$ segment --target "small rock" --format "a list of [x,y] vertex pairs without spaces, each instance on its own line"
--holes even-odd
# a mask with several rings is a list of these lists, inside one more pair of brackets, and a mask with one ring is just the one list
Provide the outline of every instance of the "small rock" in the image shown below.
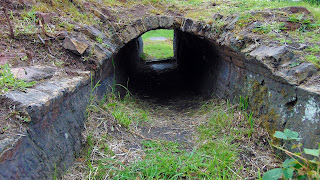
[[58,16],[58,14],[56,13],[38,13],[38,16],[41,20],[42,18],[42,21],[46,24],[50,24],[52,20],[52,18]]
[[14,52],[16,53],[0,53],[0,65],[3,65],[10,62],[8,61],[11,59],[21,59],[25,57],[26,56],[25,53],[18,53]]
[[93,6],[91,5],[93,4],[87,2],[83,3],[83,4],[86,9],[89,9]]
[[66,38],[68,32],[65,30],[61,32],[60,32],[57,37],[59,40],[62,40]]
[[215,20],[219,20],[223,18],[223,15],[222,15],[218,13],[215,14],[211,17]]
[[92,26],[87,26],[83,28],[82,27],[81,32],[82,32],[91,38],[95,40],[98,36],[99,37],[103,39],[107,37],[100,31],[94,27]]
[[254,11],[250,13],[252,14],[251,15],[255,16],[259,15],[265,18],[270,17],[272,14],[273,16],[273,13],[269,11]]
[[23,4],[27,7],[33,6],[35,3],[35,1],[33,0],[19,0],[19,2]]
[[294,6],[292,6],[294,7],[288,7],[283,9],[286,11],[288,11],[292,13],[301,13],[310,14],[310,11],[306,9],[308,8],[303,7]]
[[309,47],[307,44],[300,44],[298,49],[301,50],[305,49]]
[[252,44],[246,45],[248,46],[240,51],[243,53],[247,53],[252,51],[260,45],[257,43],[254,44]]
[[238,21],[240,16],[238,16],[232,20],[226,28],[228,30],[233,30],[237,21]]
[[109,18],[103,14],[103,13],[96,9],[94,9],[90,11],[102,21],[100,22],[106,22]]
[[299,66],[293,68],[293,69],[295,73],[294,73],[297,79],[298,83],[298,84],[302,83],[302,82],[313,74],[317,72],[317,69],[314,64],[310,63],[304,63]]
[[298,23],[293,22],[289,21],[285,21],[287,22],[283,22],[285,23],[284,26],[286,29],[287,30],[292,30],[299,29],[300,28],[300,24]]
[[86,43],[80,41],[74,38],[68,37],[66,37],[63,43],[63,47],[78,55],[82,55],[85,52],[89,45]]
[[263,45],[250,53],[251,56],[255,56],[258,60],[262,60],[263,59],[272,57],[273,58],[277,60],[279,60],[283,54],[284,55],[287,51],[287,48],[284,46],[273,47],[265,46]]
[[248,26],[248,30],[253,30],[254,29],[262,26],[262,23],[260,22],[253,22],[252,24]]
[[250,53],[249,55],[254,57],[259,60],[268,62],[270,62],[268,63],[274,67],[280,66],[279,65],[284,63],[291,59],[293,57],[293,53],[289,51],[288,50],[286,46],[273,46],[275,47],[264,46],[264,45],[259,47]]
[[95,55],[95,59],[99,62],[99,65],[102,65],[104,60],[110,57],[111,55],[111,53],[100,45],[96,45],[94,46],[94,50],[93,54]]
[[117,17],[113,15],[112,14],[107,8],[102,8],[101,10],[102,12],[108,20],[112,21],[116,21]]

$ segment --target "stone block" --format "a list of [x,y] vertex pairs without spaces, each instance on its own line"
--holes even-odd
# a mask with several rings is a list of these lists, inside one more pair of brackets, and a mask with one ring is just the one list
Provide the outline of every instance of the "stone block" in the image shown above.
[[170,16],[162,16],[160,17],[159,18],[159,26],[162,28],[168,29],[172,29],[174,24],[174,18]]
[[147,17],[143,19],[143,21],[144,25],[147,30],[153,30],[159,28],[159,21],[158,16],[150,16],[152,17]]
[[67,37],[64,39],[63,46],[64,48],[68,50],[69,50],[75,54],[80,55],[82,55],[86,50],[89,47],[88,43],[84,42],[72,37]]
[[183,23],[182,31],[187,32],[191,32],[192,31],[193,21],[192,19],[185,19]]
[[97,37],[99,37],[103,39],[107,38],[106,37],[104,33],[103,33],[99,30],[92,26],[87,26],[83,28],[82,27],[81,32],[82,32],[86,35],[93,39],[94,40],[96,40]]
[[301,83],[309,77],[316,73],[317,71],[317,67],[315,67],[315,65],[311,63],[304,63],[300,65],[293,68],[292,69],[294,73],[295,77],[296,75],[297,83],[299,84]]
[[41,66],[32,66],[30,67],[23,67],[11,68],[11,72],[19,79],[22,79],[28,82],[35,81],[39,81],[45,79],[51,78],[54,74],[56,71],[57,70],[49,67]]
[[292,53],[289,52],[286,46],[269,46],[263,45],[252,51],[249,55],[258,59],[272,66],[272,67],[276,67],[282,63],[284,63],[292,58]]

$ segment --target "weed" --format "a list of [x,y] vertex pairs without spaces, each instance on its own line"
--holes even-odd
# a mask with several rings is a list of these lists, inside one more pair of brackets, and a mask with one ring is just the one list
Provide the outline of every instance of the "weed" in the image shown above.
[[290,68],[298,66],[302,63],[300,62],[293,62],[295,63],[291,63],[289,66]]
[[148,113],[147,111],[137,107],[135,100],[131,97],[130,93],[126,93],[128,94],[122,99],[121,99],[113,94],[110,94],[107,99],[108,99],[107,103],[103,104],[101,107],[105,110],[109,111],[118,123],[123,126],[130,129],[130,125],[133,121],[134,122],[138,124],[141,122],[149,120]]
[[[269,171],[264,174],[263,179],[265,180],[278,179],[282,177],[285,179],[292,179],[295,171],[298,179],[320,179],[320,142],[318,149],[306,149],[308,148],[301,149],[302,144],[300,143],[292,146],[292,150],[298,149],[299,153],[294,153],[288,150],[284,149],[285,144],[281,147],[279,147],[274,145],[272,146],[283,151],[290,157],[285,160],[282,164],[280,168],[276,168]],[[298,132],[292,131],[288,129],[285,129],[284,132],[278,131],[275,132],[274,137],[280,139],[284,140],[285,142],[295,140],[300,140]],[[314,157],[311,161],[304,156],[307,155]]]
[[249,139],[250,138],[252,133],[254,129],[254,125],[253,112],[249,113],[250,114],[246,113],[245,112],[245,116],[248,122],[249,125],[250,123],[250,130],[248,134]]
[[320,51],[320,46],[318,45],[314,45],[313,47],[309,47],[309,48],[305,50],[313,53],[319,53]]
[[103,43],[103,37],[102,39],[101,35],[100,35],[96,37],[96,41],[101,44]]
[[239,98],[239,106],[240,110],[245,111],[247,110],[249,105],[248,97],[247,95],[244,99],[244,97],[240,95]]
[[31,119],[30,118],[26,116],[20,115],[19,111],[16,116],[16,118],[20,120],[25,123],[31,122]]
[[312,23],[312,19],[308,18],[304,18],[305,14],[303,12],[302,14],[294,15],[289,16],[289,20],[287,20],[291,22],[298,23],[300,25],[300,29],[299,30],[303,32],[309,29],[311,29],[318,28],[320,25],[316,23]]
[[31,122],[31,118],[29,116],[22,112],[14,110],[15,111],[12,111],[6,119],[10,117],[14,117],[18,120],[19,120],[24,123],[28,123]]
[[319,68],[320,68],[320,61],[318,57],[312,54],[313,55],[307,55],[305,58],[306,60],[314,64]]
[[89,101],[88,105],[86,109],[86,117],[89,117],[90,113],[90,107],[91,109],[95,107],[93,104],[95,99],[96,99],[95,92],[96,88],[100,86],[100,80],[95,84],[94,85],[94,81],[92,73],[91,72],[90,78],[91,76],[91,90],[90,94]]
[[252,30],[253,32],[268,33],[272,31],[276,33],[282,32],[281,31],[286,29],[283,22],[277,23],[279,22],[274,22],[272,23],[266,23],[257,27]]
[[68,32],[69,31],[73,30],[74,26],[74,25],[67,22],[61,22],[58,26],[65,28]]
[[103,41],[103,37],[102,39],[101,35],[100,35],[96,37],[96,41],[104,47],[107,48],[111,46],[107,44],[106,45]]
[[17,89],[22,91],[26,91],[26,88],[31,87],[36,83],[34,82],[26,82],[20,79],[17,79],[12,73],[8,64],[4,64],[6,65],[0,66],[0,94],[3,94],[8,91]]

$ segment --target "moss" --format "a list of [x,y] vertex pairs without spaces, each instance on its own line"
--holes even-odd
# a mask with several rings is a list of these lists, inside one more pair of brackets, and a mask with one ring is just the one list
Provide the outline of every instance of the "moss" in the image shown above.
[[281,95],[284,97],[288,96],[287,95],[287,93],[284,87],[281,92]]
[[269,113],[261,116],[262,122],[263,127],[267,130],[270,135],[275,133],[275,132],[277,129],[276,122],[279,117],[279,115],[275,112],[274,108],[272,108]]
[[258,81],[254,81],[252,84],[251,89],[251,93],[250,91],[251,97],[249,98],[253,101],[251,103],[252,105],[251,110],[257,114],[261,114],[263,110],[264,109],[268,107],[268,90],[266,86],[262,86]]
[[[271,97],[268,90],[267,86],[263,85],[261,85],[259,81],[254,80],[250,83],[251,85],[251,89],[249,92],[249,97],[251,105],[251,111],[253,112],[260,117],[262,121],[262,125],[268,132],[271,136],[277,129],[277,123],[279,116],[275,111],[275,109],[270,109],[270,100],[269,100]],[[285,93],[284,89],[281,93]]]

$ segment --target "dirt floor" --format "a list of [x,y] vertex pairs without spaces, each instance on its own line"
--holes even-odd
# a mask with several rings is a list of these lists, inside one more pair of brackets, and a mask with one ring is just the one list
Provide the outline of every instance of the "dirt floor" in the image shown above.
[[[142,109],[148,112],[149,121],[145,122],[137,122],[128,128],[121,126],[109,112],[97,110],[90,116],[86,124],[86,129],[83,134],[83,138],[88,140],[89,135],[92,139],[90,140],[96,143],[90,155],[90,160],[95,161],[105,158],[111,158],[125,165],[144,159],[145,150],[141,142],[146,140],[158,142],[161,141],[167,141],[178,142],[186,151],[190,152],[199,146],[203,142],[199,141],[199,135],[197,128],[201,125],[206,124],[213,112],[206,107],[211,104],[224,105],[226,102],[222,100],[208,98],[192,93],[185,92],[175,96],[170,96],[167,98],[144,95],[133,96],[134,102]],[[239,149],[239,157],[236,166],[243,167],[238,174],[240,179],[256,179],[258,174],[263,173],[272,168],[279,166],[279,162],[269,144],[270,137],[264,129],[259,127],[259,122],[257,119],[255,130],[251,137],[245,136],[241,138],[235,139],[233,143],[240,144]],[[94,177],[94,172],[88,171],[86,157],[89,149],[85,148],[73,167],[64,175],[62,179],[84,179]],[[102,153],[99,147],[102,141],[106,143],[112,155]],[[238,125],[244,117],[240,112],[235,112],[233,123]],[[222,133],[228,134],[228,130],[222,130]],[[83,142],[87,148],[88,141]],[[112,178],[106,175],[106,179]],[[233,171],[237,172],[237,168]]]

